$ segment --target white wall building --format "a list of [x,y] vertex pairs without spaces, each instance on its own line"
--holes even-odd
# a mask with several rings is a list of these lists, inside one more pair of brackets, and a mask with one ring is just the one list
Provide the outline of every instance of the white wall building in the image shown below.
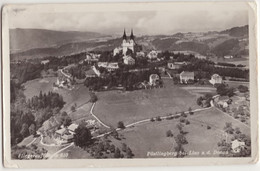
[[213,74],[211,77],[211,80],[208,81],[213,85],[217,84],[221,84],[222,82],[222,77],[217,74]]

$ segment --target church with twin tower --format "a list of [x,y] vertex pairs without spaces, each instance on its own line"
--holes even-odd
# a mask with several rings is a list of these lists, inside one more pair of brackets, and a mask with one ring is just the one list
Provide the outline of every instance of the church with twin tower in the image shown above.
[[132,52],[134,52],[135,42],[134,40],[133,29],[131,29],[131,34],[129,38],[129,40],[126,35],[125,28],[124,30],[122,44],[122,50],[124,55],[126,55],[126,53],[128,49],[132,50]]

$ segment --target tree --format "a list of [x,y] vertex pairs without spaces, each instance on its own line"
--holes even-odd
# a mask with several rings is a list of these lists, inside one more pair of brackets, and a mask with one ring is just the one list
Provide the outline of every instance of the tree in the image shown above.
[[74,112],[76,111],[76,109],[74,105],[72,106],[71,107],[71,111]]
[[120,158],[121,156],[121,152],[119,148],[116,148],[114,155],[114,158]]
[[132,153],[132,150],[128,147],[126,151],[127,158],[131,158],[135,155]]
[[166,132],[166,136],[169,137],[173,137],[173,134],[171,130],[169,130]]
[[123,129],[125,128],[124,124],[121,120],[120,122],[119,120],[118,125],[117,127]]
[[122,143],[122,151],[125,152],[126,152],[127,148],[127,145],[124,143]]
[[36,129],[35,124],[31,124],[29,128],[29,131],[30,135],[36,135]]
[[28,124],[24,123],[22,126],[20,133],[23,137],[24,138],[29,135],[29,132],[28,127],[29,129]]
[[91,92],[90,95],[90,102],[95,103],[98,99],[95,93],[93,92]]
[[239,92],[243,93],[248,92],[248,87],[247,86],[239,85],[238,88]]
[[230,122],[226,122],[225,125],[224,129],[226,133],[227,132],[229,134],[233,134],[234,129],[232,127],[232,123]]
[[91,144],[92,142],[92,136],[90,131],[87,127],[86,128],[84,124],[80,124],[76,130],[75,129],[74,139],[75,145],[80,147],[82,147],[80,148],[85,147]]
[[64,127],[66,127],[72,124],[72,121],[70,117],[68,116],[64,119],[63,123]]

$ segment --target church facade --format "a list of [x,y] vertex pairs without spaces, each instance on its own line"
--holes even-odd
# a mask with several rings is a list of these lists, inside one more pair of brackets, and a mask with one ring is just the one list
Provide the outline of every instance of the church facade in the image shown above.
[[[127,53],[126,55],[128,49],[132,51],[133,53],[136,52],[138,46],[135,41],[134,39],[135,37],[133,33],[133,29],[131,29],[131,33],[129,37],[128,38],[124,29],[124,32],[122,38],[122,42],[121,47],[118,47],[114,49],[113,54],[114,56],[122,51],[122,52],[124,56],[127,55]],[[140,47],[139,49],[141,49]]]
[[131,34],[129,38],[129,40],[126,35],[125,30],[124,31],[122,45],[122,50],[124,55],[126,55],[126,53],[128,49],[132,50],[133,53],[134,51],[135,43],[134,38],[133,31],[131,28]]

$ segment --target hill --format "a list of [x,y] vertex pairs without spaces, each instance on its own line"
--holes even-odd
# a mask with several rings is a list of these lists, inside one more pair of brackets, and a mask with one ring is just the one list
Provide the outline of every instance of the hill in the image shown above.
[[[51,56],[62,56],[93,50],[97,51],[112,50],[116,47],[120,46],[122,41],[120,37],[116,38],[106,36],[98,33],[88,32],[64,32],[45,30],[30,29],[26,30],[22,29],[16,29],[11,36],[11,59],[18,59]],[[171,35],[157,35],[136,37],[136,42],[140,45],[142,45],[144,51],[149,51],[153,49],[165,51],[165,50],[174,51],[193,51],[205,55],[209,53],[214,54],[219,57],[223,57],[225,55],[232,55],[236,57],[243,55],[248,57],[248,26],[243,26],[241,27],[236,27],[225,30],[219,32],[215,31],[196,33],[189,32],[187,33],[178,33]]]
[[25,51],[28,50],[36,48],[47,48],[57,46],[68,43],[75,42],[86,41],[90,39],[104,37],[105,35],[93,32],[88,32],[66,31],[56,31],[52,30],[36,29],[22,29],[18,28],[20,29],[10,29],[10,49],[12,53]]

